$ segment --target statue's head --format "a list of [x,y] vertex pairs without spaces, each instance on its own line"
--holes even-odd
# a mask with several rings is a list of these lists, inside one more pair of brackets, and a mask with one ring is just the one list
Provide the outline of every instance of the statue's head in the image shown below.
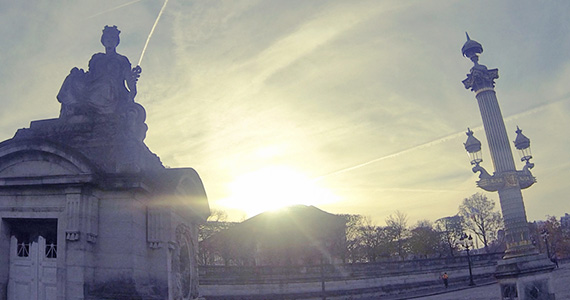
[[112,48],[113,50],[119,44],[120,40],[119,36],[120,32],[117,27],[118,26],[105,26],[101,39],[101,42],[106,49]]

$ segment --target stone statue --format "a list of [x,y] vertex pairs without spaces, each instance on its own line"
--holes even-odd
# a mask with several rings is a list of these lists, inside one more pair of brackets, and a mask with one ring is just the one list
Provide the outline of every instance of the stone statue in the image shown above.
[[89,62],[89,69],[86,73],[81,69],[73,68],[65,80],[57,96],[58,101],[62,104],[60,118],[64,118],[76,115],[105,114],[116,113],[120,109],[134,102],[134,98],[137,92],[136,84],[141,72],[140,66],[131,69],[131,65],[128,58],[115,52],[120,41],[119,32],[116,26],[105,26],[101,39],[101,42],[105,48],[105,53],[94,54]]
[[89,61],[89,69],[86,73],[83,69],[73,68],[64,81],[57,97],[61,107],[59,119],[69,123],[85,122],[89,120],[94,121],[112,123],[111,119],[118,120],[129,135],[134,136],[142,142],[146,134],[147,128],[145,123],[146,113],[143,107],[134,101],[137,91],[137,82],[141,72],[140,65],[132,68],[128,58],[116,52],[116,48],[120,42],[118,26],[104,26],[101,42],[105,48],[105,53],[95,53]]

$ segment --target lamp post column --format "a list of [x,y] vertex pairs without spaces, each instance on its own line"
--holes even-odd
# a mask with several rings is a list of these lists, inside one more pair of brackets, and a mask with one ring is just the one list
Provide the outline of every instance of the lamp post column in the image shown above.
[[[485,190],[498,192],[505,225],[505,234],[507,246],[506,258],[537,253],[531,242],[525,209],[521,192],[521,188],[527,188],[536,181],[528,169],[525,173],[517,172],[504,122],[494,88],[494,80],[498,78],[498,69],[489,69],[485,66],[478,63],[478,55],[483,51],[481,44],[469,39],[462,49],[465,56],[471,59],[474,64],[463,83],[465,87],[475,92],[484,127],[495,172],[492,176],[486,172],[481,172],[480,180],[477,185]],[[483,168],[478,165],[480,172]]]
[[547,256],[549,259],[551,258],[549,246],[548,241],[548,237],[549,233],[545,228],[542,233],[542,234],[545,244]]
[[464,232],[460,239],[461,243],[461,246],[466,250],[468,263],[469,273],[469,286],[474,286],[475,284],[473,278],[472,269],[472,265],[470,255],[470,250],[473,246],[473,239],[471,235],[469,235],[469,236],[465,233]]
[[554,300],[554,295],[549,274],[555,266],[544,257],[539,255],[530,238],[530,230],[528,224],[521,190],[529,187],[537,181],[530,171],[534,165],[530,160],[530,140],[523,135],[521,130],[517,128],[516,148],[522,152],[523,156],[520,161],[527,161],[522,170],[516,170],[510,144],[502,115],[494,89],[495,81],[499,76],[498,69],[489,69],[483,65],[479,64],[479,56],[483,51],[482,45],[467,36],[467,40],[462,49],[463,55],[471,60],[474,64],[463,83],[466,89],[470,89],[475,93],[482,119],[494,170],[492,176],[481,165],[481,144],[473,135],[471,130],[467,131],[468,138],[465,144],[466,149],[472,158],[473,172],[480,172],[478,187],[490,192],[498,192],[504,223],[506,244],[507,248],[503,260],[498,263],[495,275],[500,282],[502,299],[511,299],[515,297],[520,300],[543,299]]

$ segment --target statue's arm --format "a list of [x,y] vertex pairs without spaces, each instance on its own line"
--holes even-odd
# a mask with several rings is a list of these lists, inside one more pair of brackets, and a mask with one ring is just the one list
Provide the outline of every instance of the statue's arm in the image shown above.
[[142,70],[140,66],[137,66],[133,68],[131,68],[131,64],[129,60],[125,56],[121,56],[124,60],[125,61],[124,66],[125,64],[124,71],[124,77],[126,84],[127,87],[129,91],[129,96],[131,100],[133,100],[137,93],[137,89],[136,85],[139,77]]
[[129,66],[129,71],[127,72],[125,80],[128,88],[130,92],[130,96],[131,100],[136,96],[137,92],[137,90],[136,85],[139,77],[142,70],[140,66],[133,67],[131,70]]

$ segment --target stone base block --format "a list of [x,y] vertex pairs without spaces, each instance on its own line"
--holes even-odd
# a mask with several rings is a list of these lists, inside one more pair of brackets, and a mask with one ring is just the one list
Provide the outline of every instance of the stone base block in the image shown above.
[[499,261],[496,269],[495,276],[499,282],[501,297],[500,299],[507,300],[555,300],[551,277],[551,272],[555,266],[545,255],[529,255],[506,259]]

